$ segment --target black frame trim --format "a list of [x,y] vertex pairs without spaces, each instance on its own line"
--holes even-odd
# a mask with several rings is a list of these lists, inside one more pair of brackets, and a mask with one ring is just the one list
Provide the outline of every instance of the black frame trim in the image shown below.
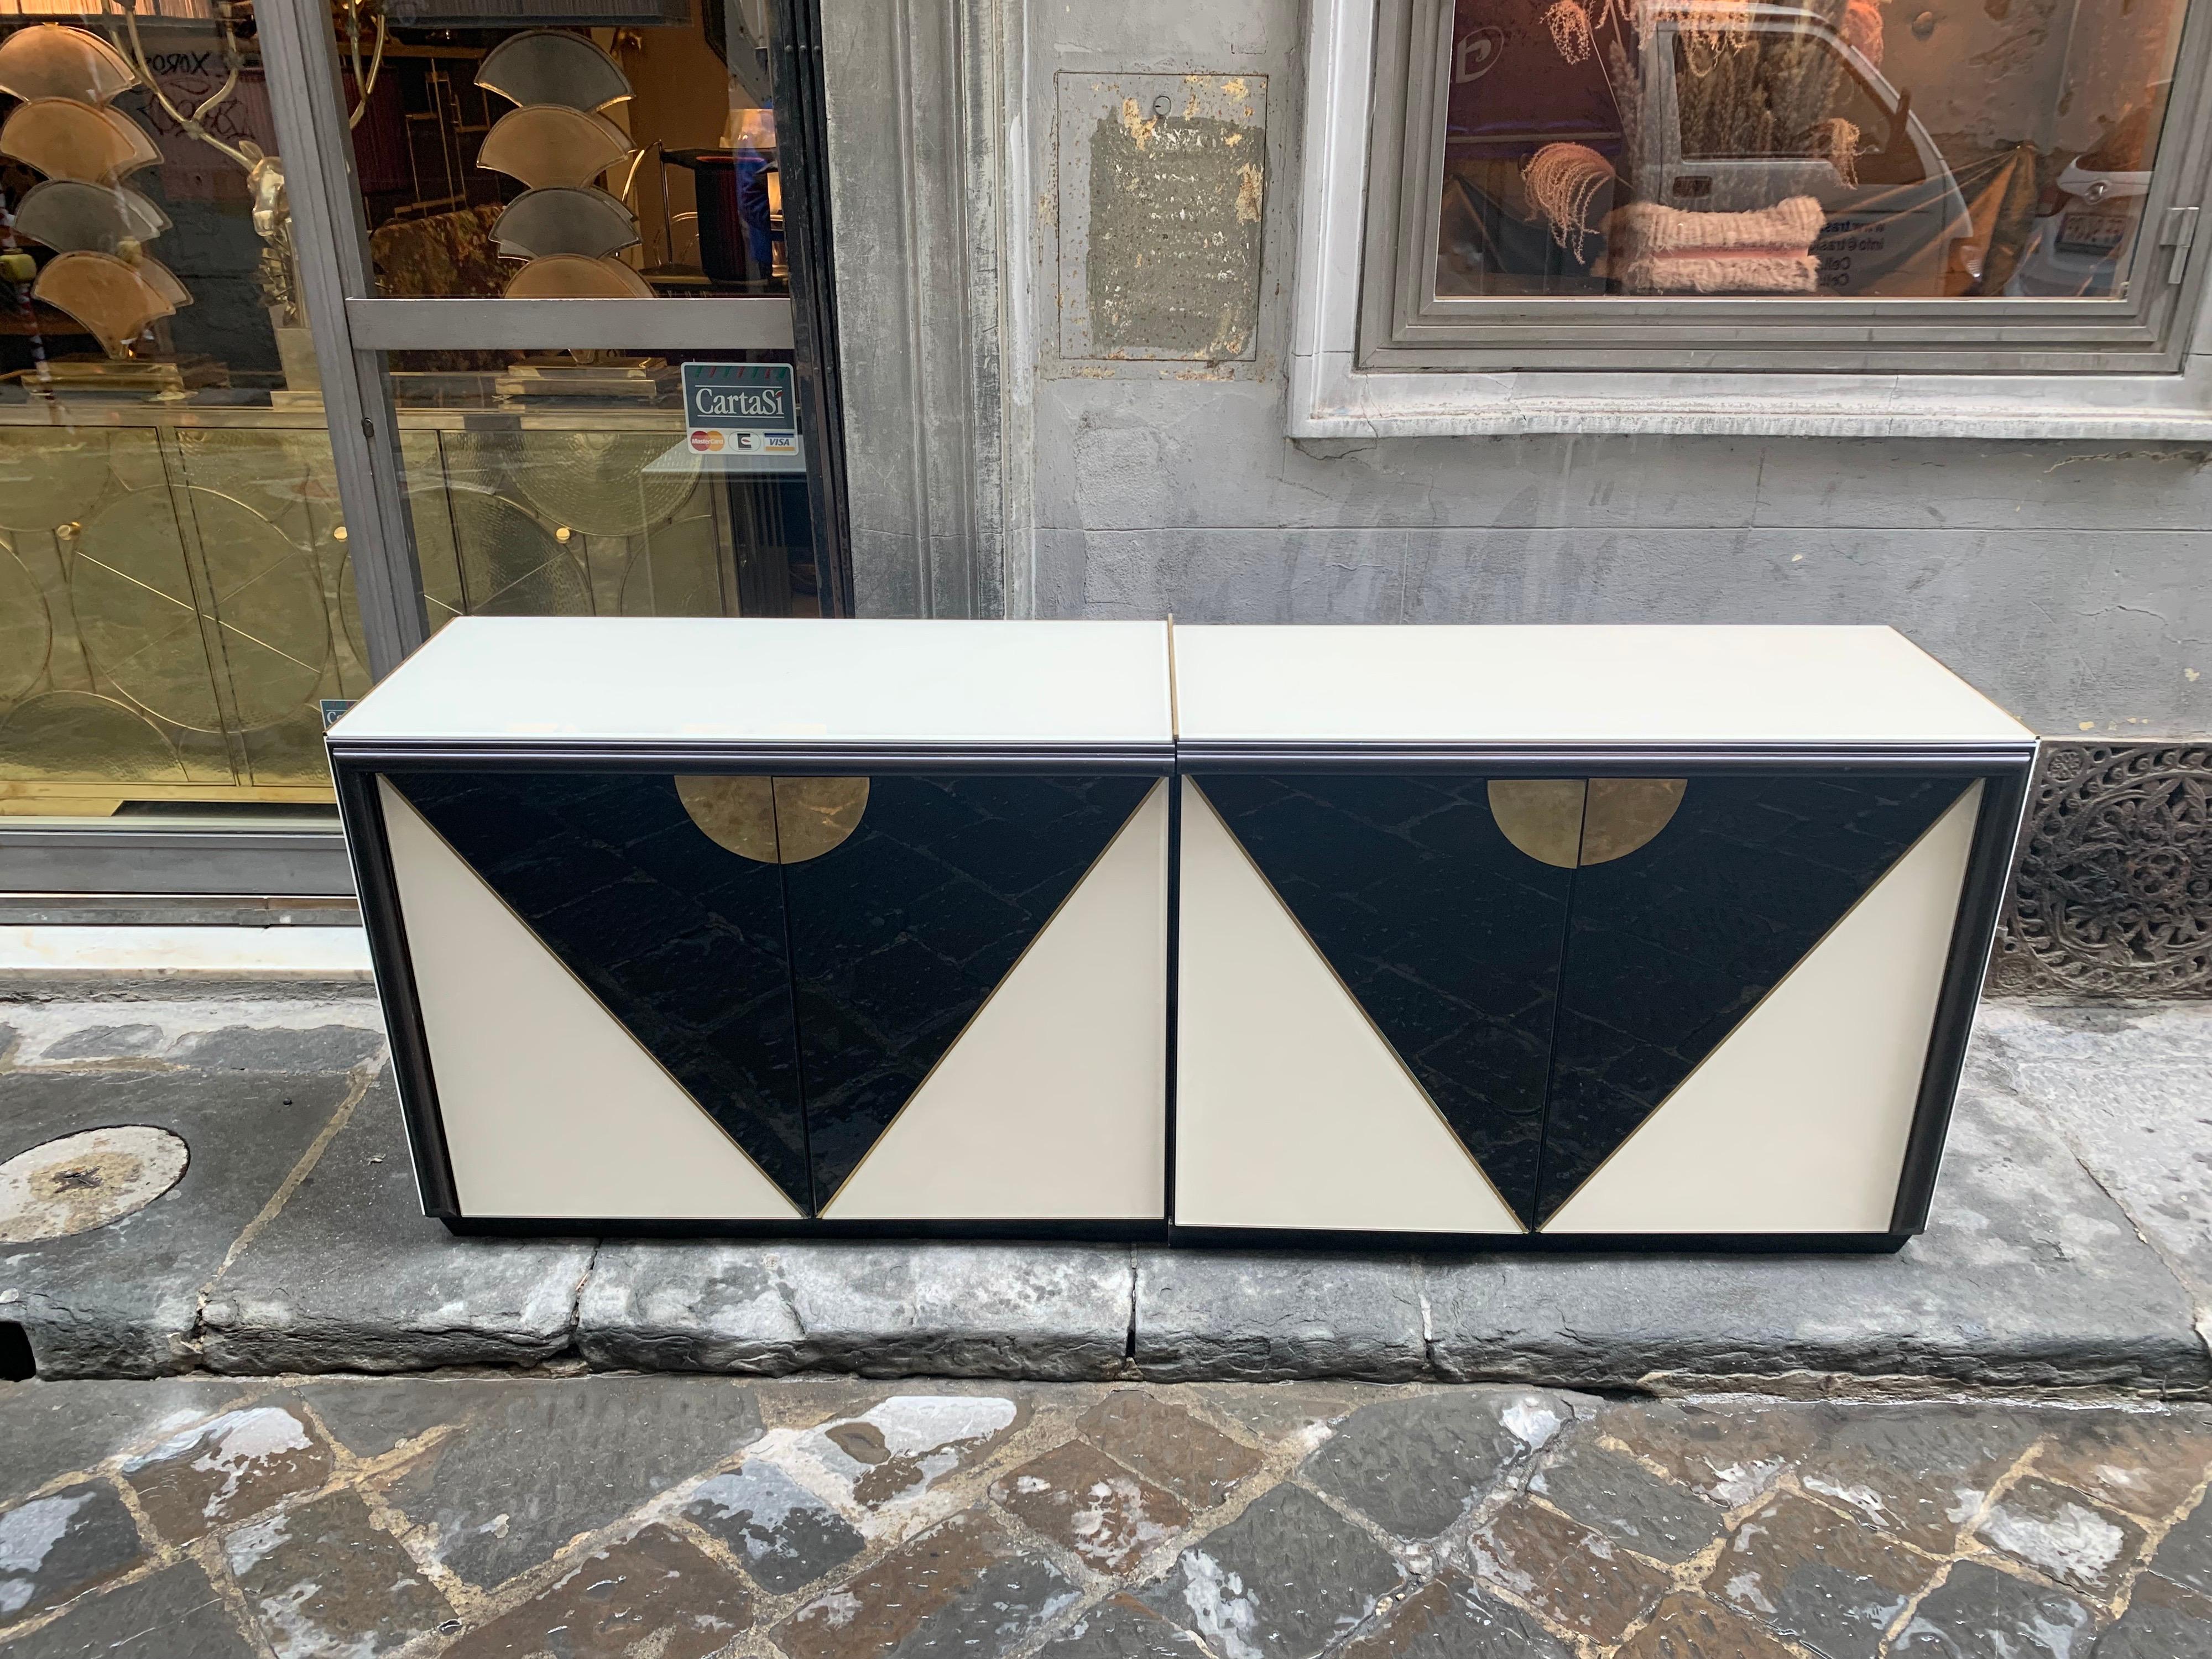
[[823,616],[848,617],[856,615],[835,276],[820,0],[781,0],[771,42],[780,156],[783,176],[794,372],[800,420],[814,463],[805,474],[817,558],[817,592]]
[[435,1085],[377,786],[380,775],[345,765],[332,756],[334,784],[353,863],[358,894],[418,1189],[425,1215],[450,1221],[459,1216],[459,1203],[437,1100]]
[[2032,757],[2026,769],[1984,777],[1984,793],[1941,989],[1891,1224],[1893,1233],[1916,1236],[1925,1230],[1957,1092],[2028,800],[2034,769]]
[[1177,763],[1184,770],[1257,771],[1278,770],[1389,771],[1415,769],[1479,770],[1492,775],[1557,775],[1564,770],[1577,775],[1652,776],[1674,766],[1714,769],[1805,769],[1862,771],[2000,769],[2033,763],[2037,744],[2025,738],[2021,742],[1933,744],[1300,744],[1273,746],[1247,743],[1178,742]]
[[988,747],[973,744],[828,747],[708,741],[637,744],[434,741],[418,744],[374,740],[331,742],[332,761],[378,770],[452,769],[580,770],[667,774],[739,770],[796,776],[961,770],[1006,773],[1070,769],[1169,775],[1175,764],[1174,751],[1165,744]]
[[1079,1243],[1167,1243],[1169,1224],[1152,1220],[1073,1221],[1054,1219],[966,1221],[659,1220],[611,1218],[520,1218],[441,1216],[447,1231],[459,1237],[612,1237],[666,1238],[724,1237],[767,1241],[927,1239]]
[[1462,1256],[1509,1256],[1533,1252],[1568,1255],[1833,1254],[1893,1254],[1910,1241],[1910,1233],[1723,1233],[1558,1235],[1540,1234],[1455,1234],[1173,1225],[1170,1242],[1174,1247],[1210,1249],[1248,1249],[1256,1245],[1274,1249],[1343,1251],[1348,1248]]

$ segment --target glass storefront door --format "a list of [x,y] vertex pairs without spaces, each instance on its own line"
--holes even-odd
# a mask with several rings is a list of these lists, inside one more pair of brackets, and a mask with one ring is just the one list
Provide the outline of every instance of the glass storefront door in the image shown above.
[[845,611],[833,375],[812,349],[810,247],[827,245],[805,132],[813,95],[789,70],[812,22],[765,0],[27,0],[0,26],[0,830],[63,819],[150,829],[170,822],[326,821],[331,791],[319,739],[327,706],[357,696],[445,620],[460,613],[833,616]]
[[352,590],[344,523],[318,388],[318,365],[284,245],[277,134],[249,20],[205,3],[103,12],[58,1],[52,18],[27,4],[0,36],[0,819],[310,808],[330,799],[318,705],[366,690],[368,665],[344,624]]

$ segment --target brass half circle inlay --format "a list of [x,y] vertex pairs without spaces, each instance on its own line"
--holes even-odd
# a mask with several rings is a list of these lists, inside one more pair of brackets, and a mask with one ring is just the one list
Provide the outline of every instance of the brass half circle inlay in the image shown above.
[[673,781],[688,815],[704,834],[727,850],[759,862],[798,863],[817,858],[836,848],[858,828],[866,807],[870,781],[865,777],[771,777],[762,775],[677,775]]
[[1581,840],[1580,863],[1585,866],[1612,861],[1638,850],[1656,837],[1671,820],[1686,793],[1686,778],[1607,778],[1591,779]]
[[1572,868],[1577,864],[1586,793],[1585,781],[1578,779],[1492,780],[1487,787],[1490,808],[1499,830],[1516,848],[1530,857],[1556,867]]
[[1500,830],[1518,850],[1540,861],[1564,869],[1601,864],[1626,856],[1650,842],[1670,822],[1686,790],[1686,778],[1595,778],[1494,780],[1487,785],[1489,805]]

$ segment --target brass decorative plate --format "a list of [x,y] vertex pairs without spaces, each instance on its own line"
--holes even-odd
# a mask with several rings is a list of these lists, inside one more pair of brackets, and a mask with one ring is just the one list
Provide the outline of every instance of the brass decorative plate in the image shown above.
[[605,191],[570,186],[554,186],[526,191],[507,205],[492,228],[501,255],[527,258],[556,254],[605,257],[641,240],[636,218],[630,210]]
[[678,775],[673,781],[686,812],[704,834],[727,850],[761,863],[799,863],[824,855],[842,843],[858,828],[867,805],[870,785],[866,777],[774,777],[757,775]]
[[530,29],[506,38],[487,53],[476,73],[476,84],[520,105],[556,105],[584,112],[597,111],[632,96],[632,88],[614,58],[588,38],[563,29]]
[[27,693],[43,678],[51,657],[52,623],[46,599],[27,568],[12,551],[0,550],[0,702],[10,702]]
[[501,496],[457,485],[446,490],[469,613],[510,615],[586,615],[592,611],[591,591],[581,566],[532,514]]
[[633,555],[623,582],[620,601],[623,615],[635,617],[708,617],[726,614],[720,580],[720,560],[714,520],[704,515],[674,521],[653,532],[648,541]]
[[557,252],[532,259],[507,284],[505,298],[654,298],[654,291],[636,271],[617,259]]
[[174,314],[175,307],[140,270],[112,254],[74,251],[58,255],[42,270],[32,290],[34,298],[70,315],[97,337],[111,358],[118,358],[153,320]]
[[[135,491],[117,499],[85,526],[70,562],[70,589],[82,637],[96,666],[131,700],[177,726],[195,730],[254,729],[295,715],[316,694],[330,651],[329,620],[314,561],[251,508],[210,490]],[[227,723],[173,503],[185,497],[192,516],[205,590],[211,595],[233,720]]]
[[137,83],[137,76],[125,58],[106,42],[86,31],[47,22],[18,30],[0,43],[0,90],[24,100],[53,98],[102,105]]
[[111,107],[48,96],[21,103],[0,127],[0,152],[22,161],[50,178],[110,185],[162,159],[149,135],[126,114]]
[[1565,869],[1608,862],[1636,851],[1657,836],[1672,818],[1686,792],[1686,779],[1593,778],[1494,780],[1486,786],[1490,807],[1500,830],[1516,848],[1537,860]]
[[635,536],[668,520],[692,495],[697,478],[697,458],[684,445],[680,430],[657,434],[531,432],[512,465],[515,489],[534,510],[552,521],[592,536]]
[[15,226],[17,234],[58,252],[90,251],[114,254],[125,240],[149,241],[172,228],[171,222],[157,205],[138,191],[124,185],[103,185],[70,179],[48,179],[27,191],[16,213]]
[[634,149],[626,134],[605,116],[556,104],[531,104],[510,111],[495,124],[478,150],[477,166],[513,177],[532,188],[591,185],[607,168],[626,159]]
[[173,745],[149,720],[118,699],[82,691],[54,691],[25,701],[0,720],[0,775],[20,779],[85,780],[105,782],[186,782],[188,776]]
[[0,428],[0,529],[53,532],[62,526],[80,523],[97,505],[110,483],[111,440],[106,430],[44,427],[37,428]]
[[282,529],[296,543],[320,538],[342,517],[330,441],[324,429],[265,430],[182,428],[175,434],[188,481],[194,486],[236,499]]

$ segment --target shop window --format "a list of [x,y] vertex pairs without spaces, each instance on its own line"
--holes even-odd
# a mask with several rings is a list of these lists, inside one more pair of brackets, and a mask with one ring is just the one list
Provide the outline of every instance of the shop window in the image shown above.
[[178,817],[313,816],[330,797],[319,706],[363,693],[370,684],[316,362],[300,296],[267,89],[252,30],[228,8],[165,2],[125,11],[26,4],[0,22],[0,815],[114,817],[142,824]]
[[459,614],[647,616],[823,615],[806,479],[809,446],[803,441],[745,444],[776,430],[769,425],[696,428],[685,406],[725,386],[746,388],[746,403],[789,406],[790,353],[684,353],[679,360],[610,351],[604,364],[530,353],[486,353],[498,366],[463,370],[414,365],[436,354],[393,354],[390,374],[399,402],[405,498],[431,630]]
[[387,8],[338,0],[335,21],[355,114],[354,148],[378,292],[388,297],[635,298],[781,295],[789,293],[771,64],[772,0],[615,0],[592,8],[602,26],[574,27],[574,8],[544,8],[525,26],[483,27],[489,18],[513,18],[530,7],[488,8],[479,0],[394,0]]
[[2180,307],[2203,173],[2182,142],[2202,83],[2197,42],[2184,50],[2184,0],[2074,0],[2059,9],[2006,3],[1932,8],[1908,0],[1382,0],[1376,15],[1374,110],[1358,361],[1366,368],[1638,368],[2091,371],[2178,368]]
[[[791,289],[772,52],[775,0],[607,0],[590,15],[465,0],[392,0],[383,8],[338,0],[332,27],[354,115],[351,137],[377,300],[593,300],[619,317],[618,301],[732,301],[775,311],[787,347]],[[407,514],[431,630],[457,614],[823,615],[808,475],[820,455],[791,407],[787,442],[699,411],[693,400],[742,385],[769,404],[795,403],[793,352],[775,345],[731,349],[744,336],[702,321],[685,349],[563,348],[557,325],[515,350],[485,339],[481,309],[441,307],[454,321],[428,325],[447,344],[386,351],[382,359],[395,410]]]

